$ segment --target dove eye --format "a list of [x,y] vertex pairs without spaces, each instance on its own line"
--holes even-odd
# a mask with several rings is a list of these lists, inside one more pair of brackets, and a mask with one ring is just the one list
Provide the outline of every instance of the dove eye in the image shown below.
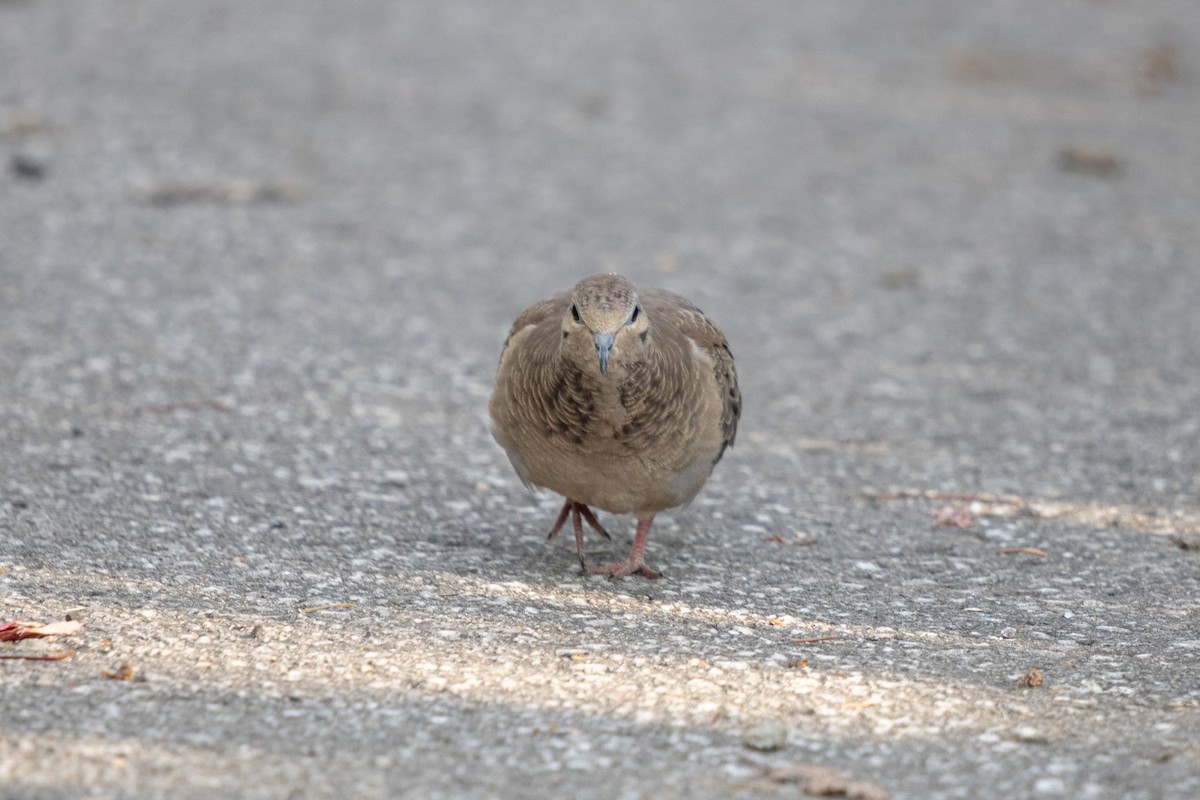
[[634,322],[638,319],[640,312],[640,306],[635,305],[630,318],[630,322]]
[[574,303],[571,307],[571,313],[573,318],[575,322],[580,322],[581,318],[577,307]]

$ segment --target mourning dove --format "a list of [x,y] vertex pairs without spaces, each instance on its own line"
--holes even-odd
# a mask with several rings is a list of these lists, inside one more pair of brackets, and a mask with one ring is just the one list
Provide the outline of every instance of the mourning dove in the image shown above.
[[[631,282],[618,274],[585,277],[572,290],[531,306],[518,316],[505,341],[489,406],[493,436],[504,449],[521,480],[530,488],[544,487],[566,497],[549,537],[553,539],[571,514],[581,567],[586,572],[620,578],[636,573],[652,579],[661,575],[644,564],[644,550],[654,517],[660,511],[688,503],[698,493],[728,446],[733,445],[742,404],[733,358],[723,333],[697,308],[682,297],[659,288],[639,293]],[[638,522],[634,542],[626,560],[588,570],[584,561],[581,517],[607,538],[590,507],[616,514],[634,514]]]

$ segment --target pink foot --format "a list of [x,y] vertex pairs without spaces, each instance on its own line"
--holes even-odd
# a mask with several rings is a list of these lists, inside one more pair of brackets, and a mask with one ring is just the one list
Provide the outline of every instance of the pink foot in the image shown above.
[[636,561],[627,558],[626,560],[602,566],[587,569],[587,574],[608,574],[610,579],[617,580],[636,574],[640,574],[649,579],[662,578],[662,573],[651,569],[640,560]]
[[587,574],[609,574],[610,578],[615,580],[624,578],[634,574],[640,574],[649,579],[656,579],[662,577],[662,573],[651,569],[644,563],[644,552],[653,517],[647,519],[639,520],[634,542],[628,557],[623,561],[593,568],[586,570]]

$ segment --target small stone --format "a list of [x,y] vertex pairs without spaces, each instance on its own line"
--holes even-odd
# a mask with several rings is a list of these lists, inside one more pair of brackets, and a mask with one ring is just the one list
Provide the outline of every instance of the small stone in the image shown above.
[[1062,779],[1054,777],[1044,777],[1036,780],[1034,786],[1034,791],[1036,795],[1043,796],[1049,794],[1064,794],[1067,790],[1066,784]]
[[42,159],[28,154],[14,154],[10,163],[13,174],[19,178],[34,181],[39,181],[45,178],[47,170],[45,163]]
[[742,741],[745,746],[751,749],[763,752],[770,752],[780,749],[787,743],[788,731],[783,722],[778,720],[771,720],[759,724],[745,731],[742,736]]
[[394,470],[387,470],[384,474],[384,483],[397,487],[404,487],[410,482],[409,474],[403,470],[396,469]]
[[1018,726],[1011,730],[1012,735],[1020,742],[1028,744],[1045,744],[1049,742],[1049,738],[1039,730],[1031,726]]

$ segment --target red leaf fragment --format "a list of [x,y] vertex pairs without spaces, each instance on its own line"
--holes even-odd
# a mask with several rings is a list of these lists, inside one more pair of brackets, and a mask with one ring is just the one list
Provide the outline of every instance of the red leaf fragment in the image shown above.
[[936,509],[933,513],[935,527],[958,527],[963,528],[970,527],[976,524],[977,520],[968,505],[959,505],[949,504]]
[[30,638],[38,638],[56,635],[70,635],[79,631],[83,624],[76,620],[66,620],[43,624],[15,620],[7,622],[0,623],[0,641],[17,641]]

